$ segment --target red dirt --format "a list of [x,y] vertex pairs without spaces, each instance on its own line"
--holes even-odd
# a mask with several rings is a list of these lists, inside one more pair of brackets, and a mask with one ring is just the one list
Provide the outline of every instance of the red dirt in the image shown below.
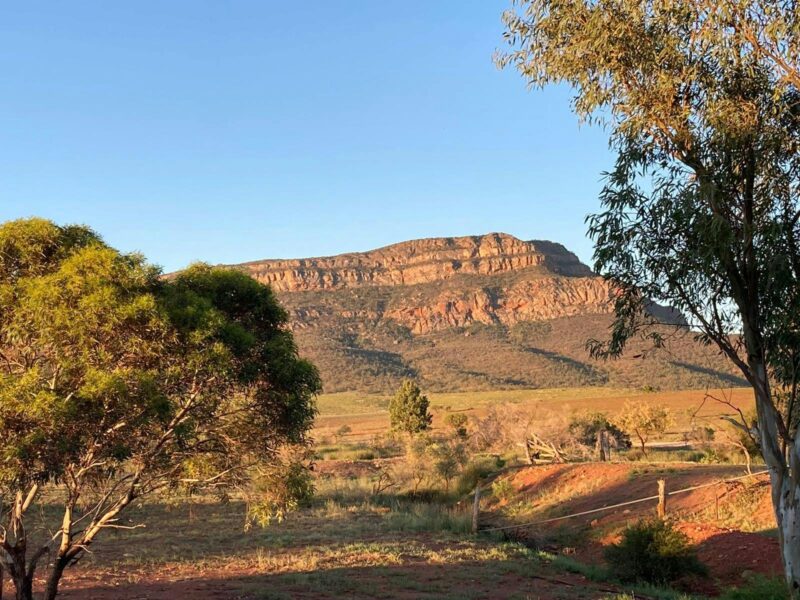
[[[657,480],[666,479],[668,492],[741,476],[746,472],[740,467],[723,465],[703,466],[686,464],[654,465],[638,463],[579,463],[562,465],[547,465],[527,468],[519,471],[509,478],[518,495],[514,502],[524,501],[528,495],[531,508],[552,509],[552,495],[565,497],[558,505],[558,513],[549,512],[546,516],[558,516],[590,510],[654,496],[657,492]],[[744,487],[744,483],[735,481],[667,497],[667,507],[670,514],[688,516],[714,507],[717,501],[722,505],[733,500]],[[622,524],[646,516],[652,515],[656,501],[652,500],[572,519],[568,522],[604,528]],[[749,516],[754,525],[767,529],[775,527],[774,516],[768,496],[768,486],[764,485]],[[766,475],[755,476],[751,481],[765,481]]]
[[[538,466],[520,470],[508,478],[519,495],[509,501],[516,505],[528,502],[534,513],[520,522],[575,513],[652,496],[657,493],[657,479],[666,479],[668,492],[743,475],[744,469],[733,466],[711,466],[583,463],[579,464]],[[780,552],[777,540],[762,534],[723,528],[697,519],[701,512],[714,515],[716,506],[739,501],[748,503],[747,518],[752,525],[767,530],[775,527],[775,523],[766,476],[762,475],[749,480],[747,486],[740,481],[719,484],[667,497],[668,514],[696,546],[700,560],[709,567],[709,580],[688,582],[689,589],[696,593],[714,594],[722,587],[740,584],[749,573],[777,575],[781,572]],[[569,551],[578,561],[601,564],[605,545],[616,542],[620,530],[628,523],[654,514],[655,499],[590,515],[510,531],[511,536],[523,540],[547,539],[561,529],[579,531],[587,526],[595,531],[595,540]],[[507,525],[515,521],[505,521],[496,513],[489,512],[487,526]],[[501,501],[494,508],[501,509],[506,503]]]
[[720,528],[710,524],[686,522],[678,524],[678,529],[688,536],[697,547],[698,556],[702,562],[708,566],[712,576],[724,582],[738,583],[747,572],[772,576],[779,575],[782,571],[779,545],[777,539],[760,534]]

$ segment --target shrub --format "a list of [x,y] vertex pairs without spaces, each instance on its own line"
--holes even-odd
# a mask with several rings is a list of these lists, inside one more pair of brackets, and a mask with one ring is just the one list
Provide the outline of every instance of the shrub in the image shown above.
[[244,490],[247,508],[245,524],[245,531],[255,524],[265,526],[274,521],[281,522],[289,511],[308,506],[314,494],[314,481],[311,474],[310,458],[313,453],[307,448],[300,446],[286,446],[278,452],[276,462],[267,468],[262,468],[253,476],[250,486]]
[[627,449],[632,447],[630,436],[611,422],[605,414],[597,412],[575,416],[570,422],[568,428],[571,435],[573,435],[578,443],[593,450],[597,441],[598,435],[601,431],[606,431],[615,445],[619,449]]
[[451,480],[456,477],[467,462],[467,456],[465,446],[460,442],[447,440],[443,440],[431,444],[428,448],[428,454],[432,461],[433,467],[437,475],[439,475],[445,484],[445,492],[449,492]]
[[340,427],[335,431],[334,436],[338,442],[342,440],[347,435],[352,432],[352,428],[346,424]]
[[642,454],[647,455],[646,445],[651,436],[663,434],[673,421],[672,415],[669,409],[654,403],[634,402],[625,402],[621,412],[617,415],[614,425],[631,436],[635,436],[639,443]]
[[699,561],[687,537],[673,527],[670,523],[655,519],[640,521],[624,530],[620,543],[607,548],[606,557],[611,574],[623,582],[642,581],[655,584],[663,584],[676,580],[682,576],[694,574],[701,575],[706,573],[705,567]]
[[492,483],[492,493],[497,499],[502,501],[510,499],[514,493],[513,485],[509,479],[498,479]]
[[467,415],[460,413],[452,413],[447,415],[446,420],[445,418],[447,424],[456,436],[462,439],[466,439],[468,434],[467,425],[468,420]]
[[456,491],[458,495],[463,496],[473,491],[480,481],[485,479],[494,473],[503,468],[505,462],[502,458],[495,456],[485,456],[475,459],[467,465],[459,476],[456,485]]

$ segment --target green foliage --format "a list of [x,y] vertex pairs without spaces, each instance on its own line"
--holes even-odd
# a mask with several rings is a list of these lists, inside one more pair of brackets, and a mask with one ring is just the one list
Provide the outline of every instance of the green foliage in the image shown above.
[[641,402],[626,402],[621,411],[614,420],[615,427],[636,438],[639,442],[642,453],[646,455],[646,444],[652,435],[663,434],[673,421],[672,416],[668,408],[653,403]]
[[457,495],[462,496],[471,493],[480,482],[503,468],[506,463],[500,456],[482,456],[473,458],[462,471],[458,477],[456,488]]
[[432,418],[428,412],[429,402],[427,396],[423,395],[418,385],[411,380],[405,380],[389,404],[390,421],[392,429],[410,434],[415,434],[429,429]]
[[282,522],[290,511],[310,505],[314,492],[314,485],[310,467],[311,452],[305,447],[286,447],[274,463],[256,470],[246,490],[247,510],[246,530],[254,523],[264,527],[274,521]]
[[757,575],[749,579],[744,585],[727,591],[720,596],[720,600],[789,600],[790,596],[785,583],[781,578],[768,578],[761,575]]
[[449,413],[445,419],[448,426],[456,436],[462,439],[466,439],[468,434],[467,427],[468,418],[466,414],[460,413]]
[[492,484],[492,493],[499,501],[506,501],[511,499],[515,492],[513,485],[508,478],[496,479]]
[[691,574],[702,575],[706,573],[706,568],[699,561],[686,536],[677,530],[668,522],[655,519],[641,521],[628,527],[623,533],[620,543],[608,547],[605,556],[613,576],[624,582],[641,581],[656,584],[663,584]]
[[580,444],[590,447],[594,447],[598,434],[602,431],[606,431],[615,441],[618,448],[631,448],[631,443],[630,436],[610,421],[605,413],[595,412],[576,416],[569,422],[569,432]]
[[[134,500],[156,490],[212,486],[217,491],[247,482],[253,467],[271,466],[277,448],[290,444],[304,445],[315,414],[314,397],[321,387],[315,367],[299,358],[286,315],[270,289],[240,272],[198,264],[166,280],[140,256],[119,254],[86,228],[58,226],[38,218],[0,224],[0,491],[4,497],[29,496],[34,503],[44,483],[63,485],[67,521],[81,519],[81,528],[65,528],[55,561],[61,566],[76,561],[102,530]],[[27,544],[23,536],[5,550],[24,564]],[[24,513],[9,516],[8,530],[24,527]]]
[[462,442],[458,440],[449,440],[445,439],[436,441],[429,445],[427,449],[427,453],[431,459],[435,473],[445,482],[445,491],[449,492],[451,480],[457,476],[466,463],[468,459],[466,448]]

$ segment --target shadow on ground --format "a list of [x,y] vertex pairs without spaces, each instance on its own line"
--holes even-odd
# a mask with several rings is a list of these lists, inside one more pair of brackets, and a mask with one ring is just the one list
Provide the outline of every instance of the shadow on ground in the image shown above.
[[121,581],[104,584],[79,579],[73,580],[63,594],[63,599],[112,600],[173,600],[185,598],[195,600],[281,600],[300,599],[309,600],[343,598],[356,600],[382,598],[433,600],[479,599],[508,600],[533,598],[559,600],[599,600],[620,591],[610,585],[590,582],[578,575],[549,571],[546,565],[536,562],[521,563],[516,561],[483,561],[452,564],[422,564],[373,567],[352,567],[285,574],[255,573],[200,573],[180,580],[131,582]]

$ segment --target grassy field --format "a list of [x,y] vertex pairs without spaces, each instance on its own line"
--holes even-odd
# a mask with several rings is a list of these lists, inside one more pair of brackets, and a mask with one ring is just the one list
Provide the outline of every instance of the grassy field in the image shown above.
[[[753,407],[752,393],[748,388],[666,391],[645,391],[638,389],[595,387],[571,388],[484,391],[428,394],[434,419],[433,428],[441,426],[441,417],[448,412],[463,412],[474,415],[483,414],[488,407],[512,404],[547,413],[569,414],[590,411],[606,412],[610,415],[617,413],[627,401],[642,401],[666,406],[672,411],[675,421],[671,438],[687,429],[693,413],[698,422],[717,424],[720,416],[735,414],[730,407],[705,397],[707,393],[719,398],[729,399],[736,406],[746,411]],[[364,439],[388,430],[388,404],[391,396],[349,392],[321,395],[318,402],[319,414],[316,423],[316,435],[321,438],[327,437],[346,424],[352,431],[346,437]]]
[[[151,503],[132,516],[146,519],[147,528],[110,534],[102,545],[102,551],[90,555],[66,578],[63,598],[109,600],[167,600],[172,598],[266,600],[350,598],[491,599],[513,599],[546,598],[571,600],[623,598],[624,588],[591,580],[544,553],[497,537],[470,535],[470,516],[467,508],[403,501],[393,497],[372,498],[368,487],[335,479],[322,482],[313,506],[265,529],[242,530],[244,507],[238,501],[222,504],[210,500],[176,505]],[[678,598],[682,595],[658,589],[651,598]]]

